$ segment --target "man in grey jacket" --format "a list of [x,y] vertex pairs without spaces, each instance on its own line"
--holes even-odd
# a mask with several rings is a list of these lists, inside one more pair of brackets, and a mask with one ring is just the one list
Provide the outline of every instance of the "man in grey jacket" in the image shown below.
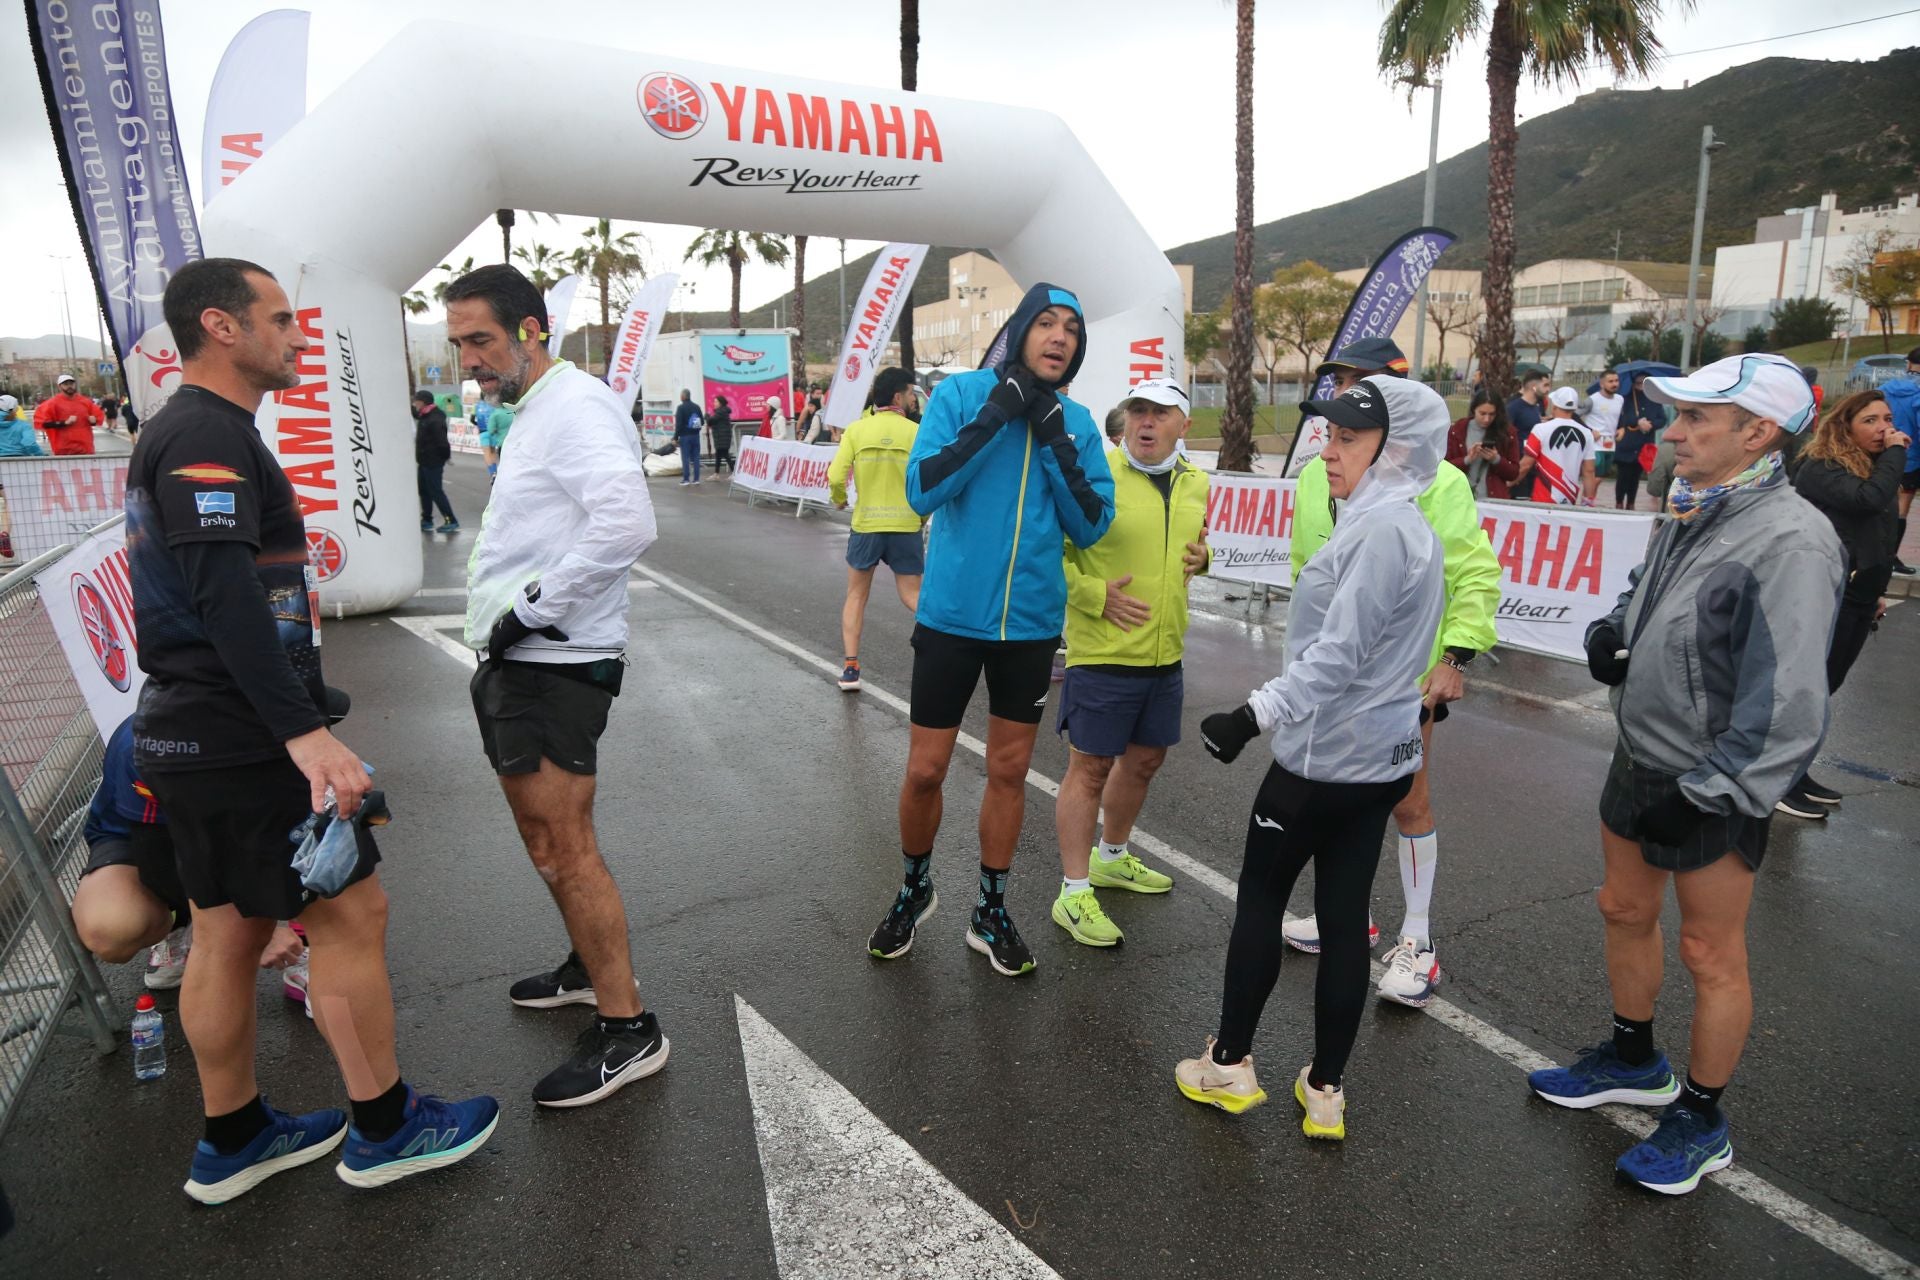
[[[1571,1066],[1533,1072],[1529,1083],[1542,1098],[1575,1109],[1616,1102],[1666,1106],[1654,1134],[1618,1159],[1619,1172],[1651,1190],[1681,1195],[1733,1160],[1727,1122],[1717,1105],[1743,1050],[1752,1014],[1744,929],[1773,807],[1809,763],[1827,728],[1825,660],[1845,574],[1845,556],[1829,522],[1787,484],[1778,447],[1815,417],[1811,392],[1795,366],[1776,355],[1742,355],[1715,362],[1689,377],[1647,379],[1648,397],[1676,408],[1665,437],[1676,449],[1673,519],[1660,529],[1615,611],[1588,629],[1589,668],[1612,692],[1619,737],[1600,803],[1606,878],[1599,894],[1614,1012],[1613,1036]],[[1670,878],[1681,913],[1681,956],[1695,982],[1696,1006],[1684,1088],[1654,1045],[1651,1022],[1662,977],[1661,909]]]

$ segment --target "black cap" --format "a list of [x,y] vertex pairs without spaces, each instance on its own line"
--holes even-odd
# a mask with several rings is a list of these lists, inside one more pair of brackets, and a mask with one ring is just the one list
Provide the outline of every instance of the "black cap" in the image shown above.
[[1301,407],[1309,413],[1324,417],[1332,424],[1358,430],[1388,430],[1389,416],[1385,399],[1378,390],[1363,380],[1331,399],[1305,401]]
[[1314,377],[1319,378],[1339,368],[1355,369],[1362,373],[1389,372],[1404,376],[1408,371],[1408,361],[1404,354],[1390,338],[1382,337],[1361,338],[1349,344],[1316,368]]
[[414,392],[412,399],[416,402],[427,404],[431,404],[436,403],[436,398],[431,391],[424,389],[419,389]]

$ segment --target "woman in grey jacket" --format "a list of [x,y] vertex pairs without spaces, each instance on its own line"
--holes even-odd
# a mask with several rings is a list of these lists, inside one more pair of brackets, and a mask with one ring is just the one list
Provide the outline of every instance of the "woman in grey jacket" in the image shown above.
[[1215,757],[1228,763],[1258,734],[1271,731],[1273,758],[1249,819],[1218,1032],[1201,1056],[1178,1063],[1175,1081],[1185,1097],[1238,1113],[1264,1100],[1249,1052],[1256,1027],[1280,971],[1284,909],[1298,875],[1310,861],[1315,866],[1315,907],[1322,947],[1314,991],[1315,1053],[1293,1083],[1307,1137],[1345,1138],[1342,1077],[1366,1001],[1370,894],[1387,822],[1421,762],[1420,685],[1444,608],[1443,551],[1415,500],[1435,481],[1450,422],[1446,404],[1432,389],[1399,377],[1374,374],[1332,399],[1307,404],[1333,428],[1324,456],[1331,495],[1346,500],[1331,538],[1300,574],[1290,601],[1285,672],[1252,693],[1245,705],[1202,721],[1203,742]]

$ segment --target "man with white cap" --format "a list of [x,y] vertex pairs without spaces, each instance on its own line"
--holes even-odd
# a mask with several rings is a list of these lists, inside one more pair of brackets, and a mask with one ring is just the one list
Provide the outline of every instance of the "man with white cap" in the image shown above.
[[[1171,890],[1172,878],[1143,864],[1127,847],[1150,782],[1180,735],[1188,585],[1208,565],[1205,524],[1209,486],[1207,476],[1178,453],[1188,427],[1188,396],[1176,380],[1157,377],[1132,387],[1123,403],[1125,422],[1121,443],[1106,452],[1115,487],[1113,524],[1092,547],[1065,544],[1067,668],[1056,728],[1069,739],[1069,767],[1058,794],[1056,816],[1063,880],[1051,913],[1053,921],[1084,945],[1106,947],[1123,942],[1123,934],[1097,902],[1096,887],[1156,895]],[[1092,843],[1098,819],[1104,819],[1099,845]]]
[[[1648,378],[1649,398],[1676,408],[1665,436],[1676,448],[1673,519],[1659,530],[1616,609],[1587,630],[1588,663],[1596,678],[1611,686],[1619,739],[1599,804],[1606,877],[1598,895],[1613,1004],[1613,1034],[1571,1066],[1532,1072],[1529,1085],[1546,1100],[1577,1109],[1613,1102],[1666,1107],[1654,1133],[1616,1162],[1621,1175],[1655,1191],[1681,1195],[1733,1160],[1726,1119],[1717,1105],[1744,1048],[1752,1013],[1744,929],[1773,809],[1815,754],[1827,726],[1826,656],[1845,576],[1846,557],[1829,521],[1786,483],[1779,446],[1814,419],[1814,397],[1795,366],[1779,356],[1755,354],[1724,358],[1687,377]],[[1655,1046],[1651,1024],[1662,977],[1661,909],[1670,880],[1679,905],[1682,959],[1695,981],[1695,1012],[1684,1088]]]
[[1570,385],[1554,389],[1544,401],[1545,418],[1533,427],[1521,446],[1534,465],[1531,471],[1534,482],[1531,497],[1535,502],[1590,506],[1599,485],[1595,461],[1597,447],[1593,432],[1577,416],[1578,394]]
[[74,375],[62,373],[57,380],[57,392],[39,405],[35,413],[34,425],[47,433],[50,452],[55,455],[89,455],[94,453],[93,427],[104,424],[104,414],[92,399],[78,393]]

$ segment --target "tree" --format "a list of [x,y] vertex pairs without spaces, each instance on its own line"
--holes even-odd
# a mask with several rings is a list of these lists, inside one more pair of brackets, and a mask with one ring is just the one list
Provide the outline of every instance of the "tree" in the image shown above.
[[[1516,95],[1524,72],[1538,85],[1574,85],[1591,61],[1607,64],[1616,79],[1647,75],[1658,60],[1661,45],[1651,26],[1662,10],[1661,0],[1492,0],[1392,0],[1380,30],[1377,65],[1385,76],[1430,83],[1460,48],[1486,38],[1489,99],[1488,186],[1489,236],[1484,281],[1486,332],[1482,365],[1488,389],[1503,398],[1513,393],[1513,301],[1515,160],[1517,147]],[[1691,12],[1695,0],[1674,0],[1677,10]]]
[[1774,311],[1771,345],[1776,350],[1829,339],[1844,320],[1844,313],[1839,306],[1817,296],[1784,300]]
[[1536,361],[1550,356],[1549,374],[1557,379],[1557,367],[1560,356],[1568,345],[1591,330],[1591,321],[1564,313],[1555,313],[1547,319],[1535,322],[1525,331],[1516,336],[1515,347],[1532,349]]
[[445,274],[445,278],[435,283],[432,293],[433,300],[437,303],[444,305],[448,289],[454,281],[475,270],[474,258],[469,254],[459,265],[443,263],[436,269]]
[[1883,353],[1891,351],[1895,306],[1920,294],[1920,249],[1901,246],[1902,237],[1886,227],[1857,239],[1842,264],[1831,271],[1835,288],[1842,294],[1860,302],[1879,322],[1883,338]]
[[569,264],[565,256],[552,247],[536,242],[532,246],[514,250],[514,255],[526,266],[526,273],[536,289],[544,293],[568,273]]
[[[902,89],[911,92],[917,91],[917,70],[919,39],[919,0],[900,0],[900,56]],[[911,376],[916,369],[913,285],[905,293],[895,331],[898,339],[901,365]]]
[[430,300],[425,293],[416,288],[401,296],[403,348],[406,358],[410,396],[417,388],[415,366],[411,353],[408,317],[423,314],[429,308]]
[[738,327],[740,323],[742,271],[750,256],[768,265],[783,265],[788,261],[789,251],[784,239],[776,235],[733,230],[709,229],[690,242],[684,254],[685,260],[696,260],[706,267],[726,263],[731,275],[730,327]]
[[1743,337],[1743,347],[1746,352],[1764,352],[1770,349],[1770,332],[1767,326],[1755,324],[1747,329]]
[[800,370],[804,371],[806,361],[805,256],[808,236],[798,234],[794,239],[793,259],[794,267],[794,298],[792,311],[796,336],[794,365]]
[[1303,366],[1302,381],[1310,376],[1316,352],[1323,351],[1335,335],[1352,292],[1327,269],[1310,260],[1277,269],[1270,283],[1260,290],[1255,302],[1256,333],[1269,344],[1268,370],[1271,378],[1281,346],[1299,355]]
[[[1697,302],[1691,330],[1691,350],[1698,365],[1710,363],[1718,356],[1710,357],[1705,354],[1707,335],[1725,314],[1726,307],[1717,307],[1705,302]],[[1723,336],[1720,350],[1724,353],[1725,341]]]
[[1221,311],[1204,312],[1192,311],[1184,319],[1184,347],[1189,369],[1194,371],[1219,348],[1225,318]]
[[1439,337],[1434,362],[1451,379],[1451,367],[1447,365],[1445,358],[1448,337],[1450,333],[1472,334],[1485,316],[1479,298],[1469,292],[1456,294],[1443,300],[1429,296],[1428,317]]
[[1253,310],[1253,116],[1254,0],[1236,0],[1235,119],[1235,227],[1231,309],[1231,330],[1225,408],[1221,421],[1221,443],[1217,466],[1224,471],[1251,471],[1252,461],[1253,393],[1251,377],[1255,334]]
[[569,264],[577,272],[594,280],[599,291],[600,327],[604,340],[611,323],[610,318],[615,285],[625,286],[635,278],[645,279],[644,239],[634,230],[614,234],[609,218],[600,218],[583,235],[584,244],[570,255]]

